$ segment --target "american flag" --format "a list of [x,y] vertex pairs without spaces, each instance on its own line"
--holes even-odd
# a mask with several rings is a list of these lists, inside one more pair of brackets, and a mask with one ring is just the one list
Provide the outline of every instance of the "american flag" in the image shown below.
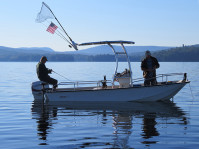
[[58,28],[55,24],[51,22],[51,24],[49,26],[46,31],[50,32],[50,33],[54,34],[56,29]]

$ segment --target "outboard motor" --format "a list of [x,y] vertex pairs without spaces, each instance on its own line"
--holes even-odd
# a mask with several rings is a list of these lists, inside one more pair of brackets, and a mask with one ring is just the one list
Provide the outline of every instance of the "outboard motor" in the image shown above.
[[[34,99],[41,99],[42,100],[43,99],[42,92],[42,83],[46,83],[42,81],[35,81],[37,82],[32,82],[31,89],[32,87],[32,93],[34,97]],[[49,84],[47,84],[43,86],[45,87],[43,88],[48,89],[49,88]]]

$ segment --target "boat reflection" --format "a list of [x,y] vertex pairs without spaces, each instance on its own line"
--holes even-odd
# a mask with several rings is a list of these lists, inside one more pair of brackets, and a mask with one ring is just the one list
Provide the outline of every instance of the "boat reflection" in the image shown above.
[[143,123],[143,130],[144,134],[143,135],[142,134],[143,138],[147,139],[152,137],[153,136],[159,136],[159,134],[156,129],[155,125],[157,124],[156,119],[156,114],[149,114],[151,115],[146,114],[145,116],[144,114]]
[[[53,102],[46,103],[42,108],[42,102],[35,100],[32,105],[32,117],[37,120],[37,132],[40,140],[45,141],[41,144],[43,145],[47,144],[47,137],[51,134],[51,130],[56,128],[56,124],[59,123],[59,119],[61,119],[64,117],[71,116],[75,117],[82,116],[88,117],[89,115],[96,116],[101,116],[100,122],[102,125],[106,125],[113,128],[115,130],[109,135],[113,137],[112,141],[106,142],[105,145],[109,145],[113,148],[128,148],[133,147],[128,145],[132,137],[137,134],[142,139],[141,143],[149,145],[159,142],[157,141],[149,141],[149,137],[150,138],[161,135],[161,134],[156,127],[158,123],[157,119],[161,120],[162,119],[176,119],[175,124],[180,124],[187,125],[187,119],[184,112],[174,103],[170,101],[164,102],[108,102],[104,103],[100,102]],[[81,144],[81,147],[85,147],[92,146],[92,144],[88,138],[88,143]],[[112,122],[108,121],[112,117]]]

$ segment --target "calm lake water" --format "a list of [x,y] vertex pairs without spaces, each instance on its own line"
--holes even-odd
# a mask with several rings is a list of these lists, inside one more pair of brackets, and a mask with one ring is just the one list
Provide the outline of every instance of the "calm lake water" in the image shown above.
[[[160,63],[161,67],[157,71],[158,74],[175,72],[187,72],[191,83],[186,85],[174,98],[172,102],[165,103],[161,102],[149,103],[111,103],[94,105],[89,103],[88,104],[82,103],[81,106],[72,106],[58,103],[54,105],[50,104],[43,109],[40,102],[34,100],[31,91],[31,82],[37,80],[35,69],[37,63],[33,62],[26,63],[24,62],[0,62],[1,71],[0,76],[0,145],[1,148],[63,148],[198,148],[199,144],[199,63]],[[85,62],[81,63],[57,62],[53,63],[49,62],[45,65],[50,68],[71,80],[102,80],[105,74],[107,79],[111,79],[115,69],[115,63],[105,63]],[[133,62],[132,67],[134,78],[138,77],[142,77],[142,72],[140,69],[140,63]],[[65,79],[55,74],[50,75],[60,81],[66,81]],[[125,67],[124,63],[121,65]]]

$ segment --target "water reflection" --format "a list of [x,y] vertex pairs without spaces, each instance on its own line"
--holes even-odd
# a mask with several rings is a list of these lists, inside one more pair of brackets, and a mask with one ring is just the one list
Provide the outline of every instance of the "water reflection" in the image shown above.
[[[144,139],[148,139],[154,136],[158,136],[160,135],[156,128],[156,123],[157,125],[156,118],[156,113],[148,113],[144,115],[143,122],[143,133],[142,135]],[[146,142],[146,144],[157,143],[156,141],[150,141],[145,142],[141,142],[145,144]]]
[[132,113],[121,113],[113,115],[113,121],[114,119],[113,126],[115,129],[114,133],[115,135],[114,143],[113,144],[113,148],[130,148],[130,146],[128,146],[128,144],[129,138],[132,132],[132,126],[133,128],[132,122],[133,118]]
[[[176,119],[173,123],[187,125],[187,119],[183,111],[173,103],[169,101],[165,102],[141,102],[143,103],[135,102],[111,102],[102,103],[100,102],[95,103],[89,102],[54,102],[46,103],[43,107],[41,102],[35,100],[32,105],[32,115],[33,119],[36,119],[37,125],[37,132],[39,139],[44,141],[40,145],[48,145],[48,137],[52,134],[51,130],[56,129],[56,125],[60,124],[63,119],[74,117],[74,119],[70,120],[71,125],[75,123],[74,127],[79,127],[81,132],[81,126],[77,126],[78,122],[77,120],[79,117],[83,117],[88,120],[91,117],[102,117],[99,121],[102,125],[112,128],[112,133],[108,134],[109,138],[113,139],[102,142],[101,136],[96,134],[96,137],[92,137],[85,135],[83,138],[79,139],[72,135],[70,140],[69,140],[79,145],[77,146],[83,148],[90,146],[108,146],[112,148],[129,148],[134,147],[129,145],[132,137],[139,132],[139,137],[143,138],[141,143],[149,145],[153,144],[158,142],[158,138],[154,141],[149,139],[156,136],[160,136],[161,134],[157,128],[157,124],[165,120]],[[84,125],[92,125],[89,122]],[[92,141],[93,138],[95,142]],[[61,131],[65,131],[64,129]],[[139,129],[138,124],[140,127]],[[112,121],[109,120],[112,119]]]
[[[55,118],[56,120],[57,114],[57,107],[53,107],[49,109],[48,106],[42,104],[42,102],[37,100],[34,100],[33,104],[32,105],[32,115],[33,119],[36,119],[37,121],[37,128],[39,139],[42,140],[46,141],[47,140],[47,136],[50,132],[50,129],[53,127],[52,122]],[[43,143],[39,144],[41,145],[47,145],[47,143],[45,142]]]

